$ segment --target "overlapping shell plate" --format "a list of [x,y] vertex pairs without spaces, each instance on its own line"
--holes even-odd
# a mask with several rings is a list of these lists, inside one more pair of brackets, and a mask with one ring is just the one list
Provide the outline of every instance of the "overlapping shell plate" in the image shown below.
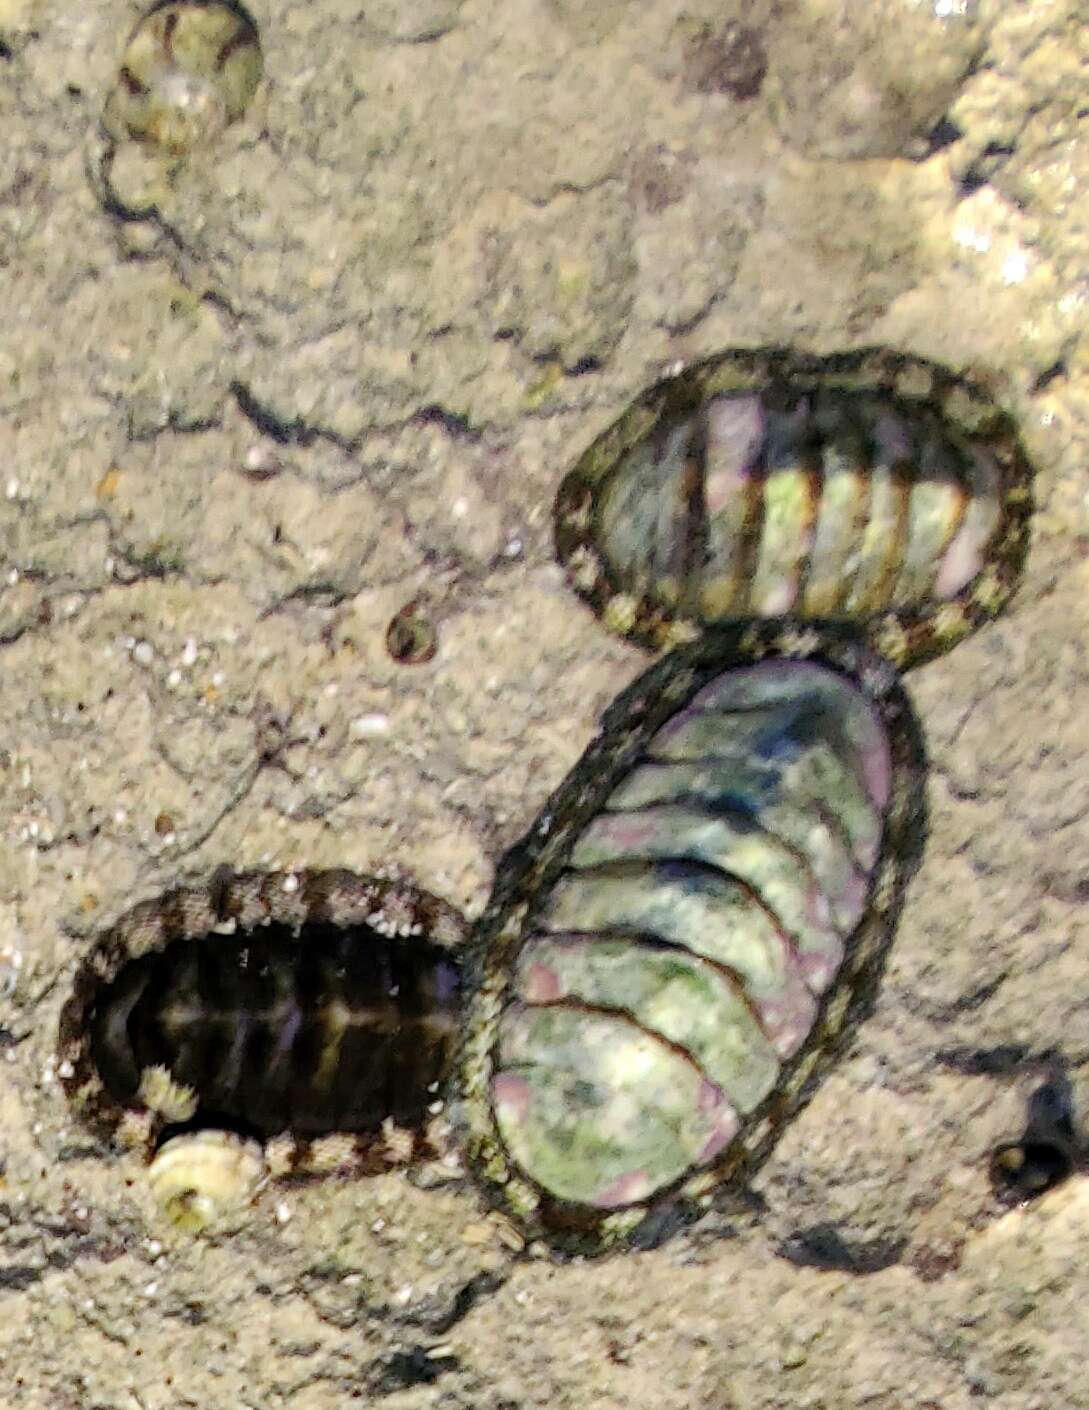
[[697,1199],[762,1156],[863,1010],[876,981],[923,835],[922,763],[917,727],[895,671],[846,629],[829,625],[800,635],[759,624],[715,631],[652,667],[606,714],[602,734],[500,869],[493,898],[479,926],[460,1075],[470,1158],[494,1196],[536,1232],[579,1246],[605,1246],[631,1233],[654,1207]]
[[856,621],[887,657],[903,667],[941,652],[1003,606],[1016,584],[1026,549],[1032,473],[1011,421],[981,388],[937,364],[883,350],[819,357],[780,351],[729,351],[649,390],[588,449],[560,486],[555,512],[557,550],[572,583],[612,629],[657,647],[684,641],[709,624],[753,617]]
[[132,31],[122,57],[117,79],[106,101],[102,123],[115,141],[134,140],[175,157],[210,143],[243,115],[261,80],[263,61],[256,26],[244,8],[231,0],[165,0],[152,6]]
[[[85,961],[61,1017],[59,1058],[68,1096],[82,1119],[102,1135],[152,1144],[165,1129],[215,1127],[265,1142],[275,1174],[401,1161],[422,1145],[441,1098],[461,1015],[460,945],[464,923],[452,907],[403,881],[336,871],[217,874],[209,886],[176,890],[136,907],[99,940]],[[247,1162],[206,1143],[193,1151],[204,1169]]]

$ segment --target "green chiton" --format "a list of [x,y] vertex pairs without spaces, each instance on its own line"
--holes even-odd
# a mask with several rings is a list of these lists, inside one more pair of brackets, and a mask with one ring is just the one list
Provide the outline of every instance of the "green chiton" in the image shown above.
[[777,351],[733,351],[693,367],[647,391],[589,448],[560,485],[555,512],[557,552],[571,582],[610,628],[654,647],[683,643],[708,625],[752,617],[856,621],[888,658],[903,667],[938,654],[1002,608],[1016,584],[1026,551],[1032,472],[1011,420],[978,385],[936,364],[881,349],[822,357]]
[[602,1247],[630,1235],[651,1212],[696,1205],[719,1184],[753,1168],[867,1006],[922,842],[922,750],[913,714],[893,667],[846,627],[786,632],[770,623],[716,629],[658,662],[608,710],[601,735],[500,868],[492,900],[479,924],[460,1077],[469,1155],[486,1186],[529,1230],[578,1247]]

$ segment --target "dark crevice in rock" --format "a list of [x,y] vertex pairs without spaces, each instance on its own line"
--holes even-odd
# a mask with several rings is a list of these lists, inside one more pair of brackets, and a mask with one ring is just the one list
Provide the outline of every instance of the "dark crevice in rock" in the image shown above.
[[[576,378],[600,371],[604,366],[603,360],[592,354],[582,356],[570,363],[564,361],[561,348],[557,343],[543,350],[529,354],[532,363],[549,371],[560,369],[565,377]],[[495,335],[496,340],[510,339],[520,346],[520,333],[513,331],[504,331]]]
[[963,197],[969,196],[990,183],[1001,168],[1014,152],[1013,146],[991,142],[962,175],[958,183],[959,194]]
[[138,429],[134,423],[132,413],[127,417],[126,435],[130,444],[148,443],[167,432],[186,435],[193,434],[202,434],[219,428],[222,422],[218,416],[211,416],[186,418],[177,410],[171,410],[168,414],[165,423],[150,426],[145,430]]
[[43,1267],[36,1267],[29,1265],[11,1265],[7,1267],[0,1267],[0,1290],[24,1291],[42,1278],[47,1270]]
[[684,1229],[690,1226],[697,1216],[696,1208],[682,1204],[666,1205],[662,1209],[651,1211],[631,1234],[631,1247],[643,1251],[649,1251],[660,1247],[671,1241]]
[[404,38],[392,38],[391,43],[410,46],[418,46],[435,43],[455,31],[459,26],[452,24],[437,26],[420,34]]
[[121,580],[122,585],[129,586],[138,581],[164,581],[169,578],[182,575],[183,566],[180,561],[172,561],[153,553],[139,554],[114,543],[111,536],[110,552],[115,561],[115,572],[119,569],[128,569],[133,576]]
[[1074,1091],[1062,1056],[1055,1054],[1047,1064],[1045,1078],[1028,1097],[1024,1128],[1015,1138],[1002,1141],[990,1152],[989,1173],[993,1193],[1001,1203],[1008,1206],[1027,1203],[1060,1184],[1078,1169],[1085,1169],[1089,1150],[1084,1133],[1078,1128],[1074,1100]]
[[1067,375],[1068,370],[1065,358],[1060,358],[1039,374],[1032,386],[1031,390],[1033,394],[1039,393],[1045,389],[1053,382]]
[[167,1318],[173,1318],[184,1323],[189,1326],[194,1327],[205,1325],[209,1320],[209,1315],[204,1304],[195,1300],[187,1300],[175,1308],[164,1308],[163,1315]]
[[535,209],[544,210],[553,203],[564,196],[581,196],[604,189],[608,185],[621,182],[621,178],[613,173],[608,173],[582,184],[570,181],[559,181],[544,195],[521,193],[524,199]]
[[[150,224],[169,243],[175,254],[192,255],[178,232],[166,221],[158,207],[153,204],[142,207],[129,206],[120,198],[111,181],[111,171],[116,149],[112,142],[102,151],[98,161],[89,151],[85,161],[85,169],[90,187],[104,214],[120,224]],[[143,251],[126,250],[124,258],[128,262],[138,263],[160,258],[163,253],[160,245]]]
[[[309,423],[300,417],[288,418],[259,399],[247,385],[239,380],[233,380],[228,388],[242,414],[262,433],[278,444],[308,448],[319,442],[330,444],[349,456],[357,455],[365,441],[365,435],[349,438],[325,426]],[[453,437],[481,438],[466,417],[436,404],[431,404],[412,414],[399,420],[370,427],[368,433],[376,436],[393,434],[415,424],[439,424]]]
[[480,440],[480,434],[474,430],[467,415],[454,412],[438,404],[429,404],[413,415],[411,419],[412,423],[421,425],[434,424],[441,426],[453,439],[469,439],[475,441]]
[[221,315],[224,323],[231,329],[237,329],[242,322],[242,316],[225,295],[219,290],[207,289],[200,294],[200,302],[212,308]]
[[370,1394],[377,1396],[389,1395],[414,1386],[433,1384],[443,1374],[458,1368],[460,1362],[451,1354],[437,1354],[419,1345],[396,1351],[371,1363],[365,1378]]
[[109,1157],[111,1153],[110,1148],[107,1143],[74,1142],[62,1145],[57,1150],[54,1158],[58,1164],[89,1160],[102,1160]]
[[479,1302],[495,1294],[505,1283],[505,1277],[497,1273],[481,1272],[472,1277],[456,1291],[450,1300],[445,1300],[439,1305],[425,1303],[401,1317],[395,1319],[403,1325],[417,1327],[435,1336],[443,1336],[464,1319]]
[[703,304],[688,317],[680,320],[661,320],[659,326],[663,327],[672,336],[678,337],[686,335],[694,331],[709,315],[722,298],[721,292],[716,291],[711,294]]
[[328,583],[313,582],[301,584],[273,600],[258,612],[258,620],[266,620],[294,604],[298,604],[332,610],[344,603],[348,595],[341,587]]
[[232,381],[229,388],[241,412],[260,432],[280,445],[296,445],[307,447],[324,435],[329,439],[335,439],[331,433],[324,433],[306,424],[300,419],[285,419],[260,402],[241,381]]
[[906,1239],[877,1239],[855,1243],[845,1241],[834,1226],[823,1223],[796,1232],[783,1241],[778,1250],[779,1255],[795,1266],[865,1275],[881,1271],[900,1262],[907,1243]]
[[1028,1065],[1043,1060],[1040,1055],[1034,1055],[1023,1044],[1004,1044],[988,1048],[959,1047],[942,1050],[935,1054],[935,1062],[940,1066],[967,1076],[986,1076],[1007,1075],[1022,1070]]
[[927,135],[924,160],[932,156],[938,152],[953,145],[963,137],[963,130],[947,116],[942,116]]
[[961,996],[945,1007],[944,1013],[948,1018],[956,1015],[975,1012],[990,1000],[1006,981],[1007,971],[1002,973],[983,983],[973,990]]

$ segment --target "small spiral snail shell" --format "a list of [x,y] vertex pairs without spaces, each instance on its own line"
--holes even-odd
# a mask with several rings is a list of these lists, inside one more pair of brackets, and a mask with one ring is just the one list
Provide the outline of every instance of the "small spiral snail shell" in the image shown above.
[[257,1142],[222,1129],[202,1129],[175,1136],[161,1146],[148,1168],[147,1181],[153,1197],[168,1219],[180,1232],[190,1233],[212,1232],[235,1219],[247,1208],[269,1176],[261,1147]]
[[391,657],[400,664],[409,665],[425,664],[434,658],[438,649],[438,629],[425,601],[416,599],[403,606],[391,619],[386,631],[386,647]]
[[135,25],[125,48],[115,85],[107,99],[102,118],[107,132],[115,141],[134,140],[175,157],[209,144],[244,113],[261,79],[263,61],[255,24],[240,5],[219,0],[168,0],[155,6]]

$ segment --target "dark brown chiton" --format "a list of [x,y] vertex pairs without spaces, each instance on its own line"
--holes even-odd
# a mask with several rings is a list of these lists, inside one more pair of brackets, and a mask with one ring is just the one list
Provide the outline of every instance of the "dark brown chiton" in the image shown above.
[[887,657],[902,668],[941,653],[1004,606],[1017,582],[1026,549],[1031,499],[1031,469],[1011,420],[978,385],[937,364],[882,349],[820,357],[783,350],[735,351],[692,367],[646,392],[585,452],[561,485],[554,510],[557,551],[571,582],[611,629],[655,647],[679,644],[709,625],[754,617],[856,621]]
[[647,1218],[705,1201],[720,1183],[752,1171],[868,1006],[923,839],[922,749],[913,713],[893,667],[844,628],[786,632],[770,623],[716,629],[657,663],[608,710],[600,736],[499,869],[494,894],[477,930],[459,1082],[469,1155],[486,1188],[531,1232],[580,1248],[601,1248],[631,1236]]
[[454,908],[402,880],[333,871],[217,873],[209,886],[178,889],[139,905],[102,936],[83,963],[62,1015],[58,1058],[68,1097],[82,1119],[101,1135],[153,1143],[172,1126],[221,1128],[276,1148],[274,1174],[410,1159],[439,1105],[460,1020],[460,945],[464,924]]

